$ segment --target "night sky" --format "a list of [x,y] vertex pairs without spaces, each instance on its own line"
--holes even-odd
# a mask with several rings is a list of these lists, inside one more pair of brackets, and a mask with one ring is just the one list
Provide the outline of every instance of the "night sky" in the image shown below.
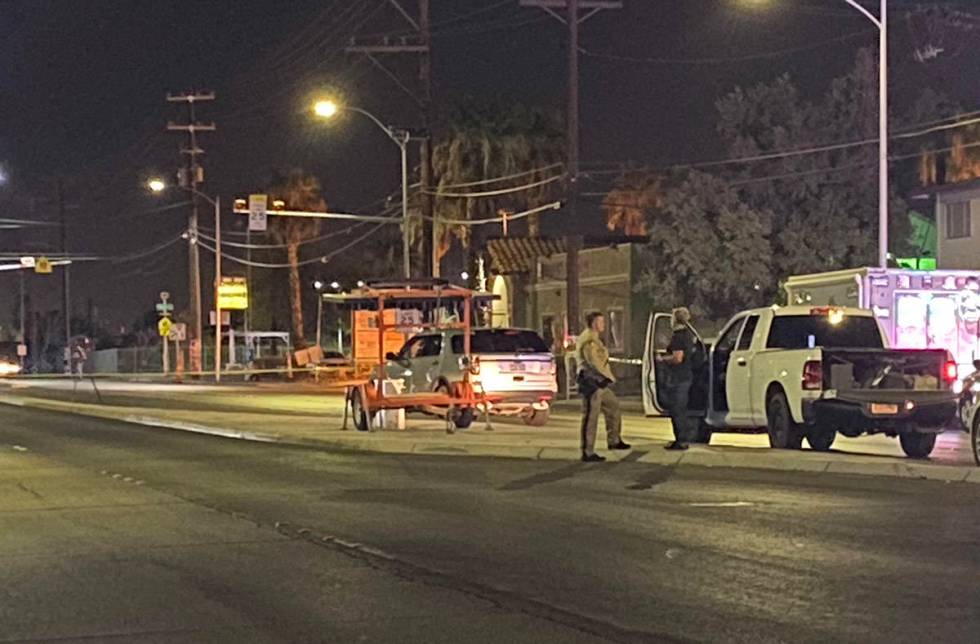
[[[207,178],[202,190],[228,200],[256,189],[276,167],[302,167],[319,177],[332,210],[373,212],[379,200],[399,187],[397,149],[365,119],[350,118],[329,127],[309,119],[310,100],[324,89],[336,91],[394,125],[419,126],[419,114],[412,100],[367,60],[341,51],[351,36],[405,32],[408,26],[384,0],[0,0],[0,161],[9,180],[0,190],[5,216],[56,220],[56,182],[62,179],[69,210],[71,251],[116,256],[142,251],[177,236],[185,227],[186,209],[154,210],[184,200],[179,194],[148,196],[142,186],[149,175],[172,175],[179,163],[179,135],[163,131],[168,119],[185,120],[185,115],[164,100],[168,92],[213,88],[218,100],[200,107],[199,121],[215,121],[219,131],[201,136]],[[788,71],[808,95],[816,96],[851,66],[857,48],[877,42],[873,25],[839,0],[625,0],[625,10],[605,12],[586,22],[581,45],[593,55],[582,55],[582,160],[586,170],[611,162],[674,163],[724,157],[714,132],[714,100],[737,84],[749,85]],[[520,7],[518,0],[432,0],[434,99],[442,107],[461,95],[498,96],[559,109],[566,93],[564,27],[539,10]],[[104,319],[129,324],[151,307],[162,288],[186,303],[186,259],[177,246],[142,262],[75,266],[72,275],[75,312],[85,312],[89,299]],[[892,39],[896,100],[905,100],[926,80],[972,110],[980,104],[976,56],[977,32],[933,33],[899,20]],[[41,251],[57,242],[57,233],[0,233],[0,252]],[[8,326],[18,284],[16,272],[0,273],[0,325]],[[30,290],[39,301],[55,306],[59,281],[31,275]],[[912,60],[914,46],[941,40],[947,51],[926,65]],[[415,58],[406,56],[389,60],[401,79],[412,84]],[[597,200],[582,209],[590,224],[598,221]],[[953,2],[958,8],[980,10],[980,2]],[[892,0],[895,13],[915,3]],[[226,226],[242,225],[229,214]],[[584,187],[601,191],[608,183]]]

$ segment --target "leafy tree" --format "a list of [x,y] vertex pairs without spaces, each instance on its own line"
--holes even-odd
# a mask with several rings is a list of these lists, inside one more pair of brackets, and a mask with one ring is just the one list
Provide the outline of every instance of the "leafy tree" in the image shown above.
[[[877,263],[878,208],[876,146],[872,143],[814,153],[792,154],[746,164],[729,166],[723,173],[751,207],[773,212],[772,259],[777,276],[822,271]],[[737,88],[717,102],[720,119],[718,129],[733,157],[754,156],[824,146],[831,143],[871,140],[877,137],[877,64],[869,51],[862,49],[851,72],[833,81],[825,98],[814,103],[802,99],[788,75],[747,89]],[[897,196],[896,186],[892,185],[890,228],[890,251],[901,255],[908,250],[909,227],[905,205]]]
[[645,266],[636,288],[664,305],[688,305],[697,316],[711,320],[721,319],[742,308],[759,305],[771,300],[775,287],[772,277],[772,255],[770,240],[772,212],[754,208],[740,199],[738,193],[721,179],[703,172],[690,171],[678,178],[678,182],[666,192],[660,205],[650,210],[647,224],[651,242],[642,250],[641,260]]
[[[306,347],[303,311],[303,292],[300,274],[300,248],[303,243],[317,236],[320,230],[319,219],[292,217],[271,217],[269,223],[270,233],[277,243],[286,245],[287,257],[289,265],[288,276],[288,283],[293,341],[297,347]],[[326,204],[321,193],[321,187],[317,179],[298,170],[291,170],[277,177],[268,190],[270,200],[282,200],[289,210],[326,211]]]
[[[453,109],[448,119],[448,126],[433,148],[434,181],[437,192],[453,193],[501,190],[537,182],[554,175],[559,170],[533,171],[563,161],[564,139],[559,118],[543,110],[500,99],[493,101],[466,99]],[[435,207],[438,217],[444,220],[463,220],[482,217],[496,217],[499,210],[527,210],[554,198],[561,188],[559,181],[534,188],[492,197],[435,197]],[[470,242],[471,226],[457,224],[443,224],[437,232],[440,258],[448,252],[454,237],[466,247]],[[459,185],[527,172],[514,179],[469,187]],[[529,234],[538,235],[537,217],[529,217]]]

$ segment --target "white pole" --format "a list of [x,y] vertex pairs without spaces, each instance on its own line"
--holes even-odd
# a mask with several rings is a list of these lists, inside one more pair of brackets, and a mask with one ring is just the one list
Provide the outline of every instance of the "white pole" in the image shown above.
[[317,289],[318,304],[317,313],[317,320],[316,341],[317,347],[322,348],[322,293]]
[[219,294],[221,279],[221,252],[222,254],[221,241],[220,197],[216,197],[214,203],[215,229],[215,242],[216,246],[215,259],[215,279],[214,288],[215,310],[215,341],[214,360],[215,382],[220,384],[221,372],[221,357],[222,353],[221,338],[221,310]]
[[162,341],[162,369],[165,376],[169,373],[169,344],[167,336],[163,336]]
[[410,254],[410,233],[408,215],[408,171],[407,148],[408,137],[407,133],[397,139],[401,154],[402,174],[402,211],[403,265],[404,279],[411,279]]
[[887,0],[881,0],[879,24],[880,33],[879,46],[879,266],[885,268],[888,264],[888,253],[889,189],[888,156],[888,74],[887,45],[888,41],[887,30]]

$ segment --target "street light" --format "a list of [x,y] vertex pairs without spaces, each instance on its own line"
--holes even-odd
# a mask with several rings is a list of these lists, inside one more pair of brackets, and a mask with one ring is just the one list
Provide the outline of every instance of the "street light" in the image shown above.
[[[888,28],[887,0],[880,0],[880,9],[877,17],[856,0],[842,0],[870,21],[879,31],[879,160],[879,222],[878,259],[880,267],[887,268],[888,258],[888,228],[889,212],[888,208],[889,192],[888,159],[888,66],[887,56]],[[770,4],[771,0],[739,0],[745,6],[759,6]]]
[[347,105],[340,105],[330,99],[324,99],[316,102],[313,106],[313,112],[317,117],[327,120],[334,118],[341,111],[355,112],[368,118],[378,127],[399,147],[401,158],[402,218],[403,271],[405,279],[411,279],[410,254],[410,232],[408,224],[408,170],[407,145],[410,139],[410,134],[407,130],[394,128],[386,125],[373,114],[361,108]]
[[[213,198],[192,187],[181,186],[181,188],[203,199],[213,205],[214,209],[215,235],[215,274],[214,289],[215,321],[215,343],[214,360],[215,382],[220,384],[221,374],[221,321],[220,288],[222,271],[221,267],[222,251],[220,211],[220,197]],[[166,182],[160,178],[152,178],[147,183],[148,188],[155,193],[161,193],[168,187]],[[197,239],[191,239],[192,243],[196,243]],[[202,342],[204,337],[198,335]]]
[[317,298],[318,302],[317,311],[316,346],[322,350],[322,346],[321,342],[322,338],[322,309],[323,297],[322,290],[325,284],[320,280],[314,280],[313,285],[317,293]]

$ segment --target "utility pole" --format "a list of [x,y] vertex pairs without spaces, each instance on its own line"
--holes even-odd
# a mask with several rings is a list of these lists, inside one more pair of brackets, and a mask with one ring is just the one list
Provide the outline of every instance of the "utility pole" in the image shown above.
[[[565,208],[569,222],[577,220],[579,184],[579,135],[580,131],[579,116],[579,37],[580,25],[600,11],[622,8],[623,4],[620,0],[518,0],[521,6],[538,8],[548,13],[568,27],[568,90],[566,114],[567,132],[566,136],[568,184]],[[581,247],[581,238],[571,236],[567,239],[566,270],[566,304],[569,334],[575,335],[579,330],[579,277],[578,252]],[[565,8],[565,15],[559,12]]]
[[216,127],[213,123],[205,124],[197,122],[195,108],[197,102],[213,101],[216,97],[213,92],[167,94],[166,101],[172,103],[187,103],[189,120],[186,124],[167,122],[167,131],[185,132],[188,136],[188,147],[181,150],[182,155],[187,155],[187,165],[182,168],[180,174],[180,184],[190,189],[192,196],[192,207],[188,222],[189,264],[188,270],[189,282],[189,297],[192,321],[189,341],[190,353],[190,369],[193,373],[202,371],[203,323],[200,266],[200,255],[198,241],[198,185],[204,181],[203,167],[198,163],[198,157],[204,154],[204,150],[199,147],[197,139],[197,132],[215,131]]
[[[70,340],[71,336],[70,305],[70,264],[66,263],[62,268],[62,307],[64,322],[64,373],[71,374],[71,355]],[[65,202],[63,181],[59,178],[57,182],[57,194],[60,225],[60,245],[63,256],[68,258],[66,209]]]
[[[412,98],[419,107],[424,130],[420,147],[420,197],[419,202],[422,219],[421,232],[421,260],[418,270],[420,275],[425,273],[426,258],[429,254],[426,248],[431,237],[432,275],[438,277],[439,271],[435,241],[437,226],[433,219],[434,200],[428,193],[432,184],[431,99],[431,67],[430,0],[418,0],[418,19],[414,18],[404,5],[405,0],[387,0],[390,4],[411,27],[412,33],[397,37],[385,37],[367,42],[361,42],[354,38],[346,49],[348,53],[362,54],[394,81],[396,85]],[[381,55],[403,54],[419,55],[419,81],[422,93],[417,93],[400,81],[395,73],[386,67],[376,56]]]

